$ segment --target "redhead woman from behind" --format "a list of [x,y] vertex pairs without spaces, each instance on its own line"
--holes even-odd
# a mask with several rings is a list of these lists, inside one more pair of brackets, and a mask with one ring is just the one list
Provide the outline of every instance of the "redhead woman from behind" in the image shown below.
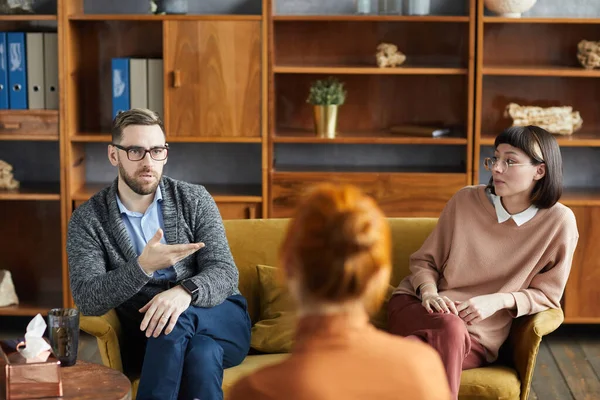
[[379,309],[382,304],[391,273],[390,230],[385,217],[374,201],[354,187],[325,184],[317,187],[303,199],[289,225],[280,253],[281,266],[285,272],[289,289],[297,303],[298,321],[294,347],[291,356],[279,364],[263,368],[240,380],[232,389],[230,400],[277,399],[302,400],[376,399],[449,400],[450,392],[442,363],[436,352],[426,344],[392,335],[378,330],[369,323],[369,315]]

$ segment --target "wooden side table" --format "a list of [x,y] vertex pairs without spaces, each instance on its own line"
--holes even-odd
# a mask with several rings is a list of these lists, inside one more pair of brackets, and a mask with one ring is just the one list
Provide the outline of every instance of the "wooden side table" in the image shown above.
[[125,375],[118,371],[99,364],[78,360],[76,365],[68,367],[61,367],[63,390],[63,397],[56,400],[90,400],[94,399],[113,400],[131,400],[131,383]]

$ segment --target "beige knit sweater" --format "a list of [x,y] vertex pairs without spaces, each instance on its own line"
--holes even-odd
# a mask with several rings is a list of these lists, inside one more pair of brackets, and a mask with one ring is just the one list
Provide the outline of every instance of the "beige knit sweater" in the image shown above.
[[574,215],[570,209],[559,203],[548,209],[540,209],[531,220],[518,227],[512,219],[498,224],[495,208],[486,195],[484,185],[464,187],[452,197],[441,214],[437,226],[418,251],[410,256],[410,273],[393,292],[417,296],[417,288],[424,283],[433,283],[437,285],[439,293],[456,301],[465,301],[476,296],[497,293],[511,293],[516,301],[516,311],[501,310],[485,320],[467,327],[469,331],[488,351],[488,362],[497,358],[499,348],[507,338],[513,318],[538,312],[551,308],[558,308],[570,272],[572,260],[579,236]]

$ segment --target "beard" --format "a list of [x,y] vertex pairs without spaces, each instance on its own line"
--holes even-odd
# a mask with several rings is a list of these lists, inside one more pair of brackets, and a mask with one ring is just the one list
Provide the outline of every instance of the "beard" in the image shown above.
[[[143,167],[139,169],[132,175],[130,175],[126,172],[121,163],[118,164],[120,175],[128,187],[134,192],[139,195],[148,195],[154,193],[160,181],[162,174],[159,176],[148,167]],[[152,174],[156,178],[157,178],[155,182],[151,183],[146,183],[137,178],[137,176],[144,173],[147,174]]]

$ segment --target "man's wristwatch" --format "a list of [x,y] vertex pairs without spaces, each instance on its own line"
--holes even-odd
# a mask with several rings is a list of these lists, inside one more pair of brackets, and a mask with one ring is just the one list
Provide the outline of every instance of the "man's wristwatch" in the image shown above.
[[199,292],[199,287],[190,279],[188,279],[181,282],[181,286],[190,294],[192,298],[192,302],[194,302],[197,300]]

